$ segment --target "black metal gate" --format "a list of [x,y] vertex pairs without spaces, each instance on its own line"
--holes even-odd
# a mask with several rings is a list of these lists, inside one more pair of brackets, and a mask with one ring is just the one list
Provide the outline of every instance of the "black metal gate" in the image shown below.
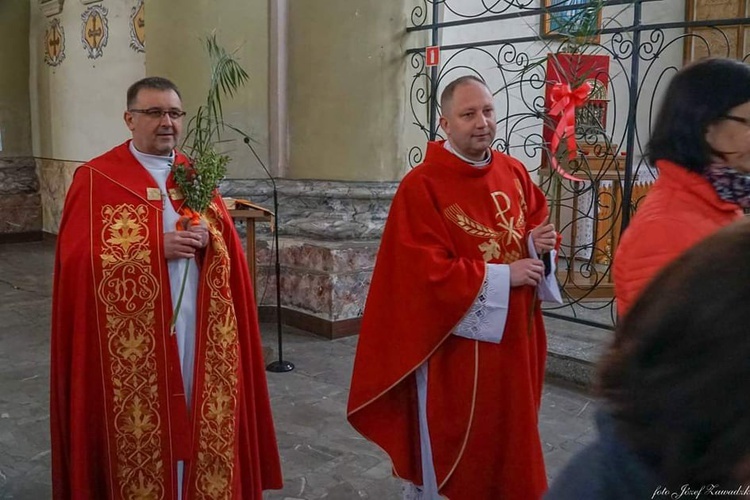
[[[411,167],[422,161],[424,141],[440,137],[438,92],[443,84],[462,74],[475,74],[485,80],[495,96],[499,129],[493,147],[522,159],[548,195],[552,217],[564,237],[558,274],[566,305],[545,309],[545,315],[611,330],[615,321],[611,265],[618,238],[657,174],[643,156],[657,104],[671,76],[688,60],[710,55],[746,59],[750,56],[750,17],[737,17],[696,21],[684,20],[696,9],[680,0],[540,0],[511,0],[420,0],[412,12],[408,32],[423,32],[427,45],[406,51],[413,74],[410,92],[411,118],[424,137],[408,153]],[[577,111],[575,158],[565,162],[565,169],[586,182],[569,182],[552,172],[549,143],[543,127],[550,127],[549,104],[545,97],[551,63],[556,63],[559,54],[607,55],[609,69],[598,83],[603,89],[597,108],[586,105]],[[439,47],[440,65],[427,67],[427,47]],[[494,37],[493,33],[511,33],[504,37]],[[577,31],[567,29],[578,24]]]

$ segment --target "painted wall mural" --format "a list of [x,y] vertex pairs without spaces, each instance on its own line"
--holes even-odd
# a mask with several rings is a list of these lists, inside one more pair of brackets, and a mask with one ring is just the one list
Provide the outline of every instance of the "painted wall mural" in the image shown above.
[[103,48],[107,45],[109,32],[107,19],[108,9],[100,5],[95,5],[86,9],[81,17],[82,21],[82,31],[81,40],[89,58],[94,59],[101,57],[103,53]]
[[137,52],[145,52],[145,11],[144,0],[138,0],[132,10],[130,21],[130,47]]
[[44,59],[45,63],[50,66],[59,66],[65,58],[65,40],[64,31],[59,19],[55,17],[49,24],[44,36],[44,51],[45,49]]

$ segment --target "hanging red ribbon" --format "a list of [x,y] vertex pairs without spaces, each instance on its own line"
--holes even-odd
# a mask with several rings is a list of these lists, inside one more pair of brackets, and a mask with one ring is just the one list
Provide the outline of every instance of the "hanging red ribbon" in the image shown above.
[[562,139],[567,138],[568,159],[575,159],[577,152],[577,145],[575,139],[575,110],[586,102],[591,91],[588,81],[573,89],[566,83],[554,83],[550,96],[552,104],[549,114],[554,117],[559,115],[560,117],[550,143],[551,161],[554,169],[565,179],[576,182],[584,181],[566,172],[558,163],[556,155]]

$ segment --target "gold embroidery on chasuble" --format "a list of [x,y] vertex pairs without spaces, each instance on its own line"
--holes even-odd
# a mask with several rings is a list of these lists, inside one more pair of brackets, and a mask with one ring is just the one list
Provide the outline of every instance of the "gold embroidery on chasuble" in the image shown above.
[[492,201],[496,210],[494,227],[483,224],[473,219],[457,204],[453,204],[444,209],[444,216],[469,235],[487,240],[477,246],[484,261],[488,262],[498,259],[505,263],[511,263],[523,258],[523,237],[526,223],[525,216],[527,208],[522,186],[516,178],[515,185],[519,193],[519,201],[520,209],[514,216],[511,197],[503,191],[496,191],[491,193]]
[[131,499],[162,499],[165,494],[161,428],[157,378],[157,361],[155,349],[157,331],[155,317],[156,303],[159,298],[159,283],[152,271],[148,221],[149,207],[145,205],[122,204],[113,206],[105,205],[102,209],[102,249],[101,254],[102,278],[97,291],[99,301],[104,305],[107,349],[109,354],[117,461],[117,482],[121,497]]
[[196,486],[201,498],[222,499],[231,499],[235,457],[235,433],[238,398],[238,382],[239,354],[237,322],[230,290],[230,262],[229,253],[220,229],[224,222],[213,214],[222,214],[212,202],[209,217],[209,230],[211,234],[212,258],[206,264],[206,283],[209,298],[205,364],[205,376],[201,399],[200,415],[199,448],[196,466]]

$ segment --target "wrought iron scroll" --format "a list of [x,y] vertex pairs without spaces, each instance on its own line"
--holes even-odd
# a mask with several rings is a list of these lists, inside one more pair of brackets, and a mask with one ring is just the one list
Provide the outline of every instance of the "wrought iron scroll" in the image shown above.
[[[645,148],[661,96],[672,75],[682,66],[682,59],[674,63],[676,53],[682,54],[686,39],[709,46],[707,39],[686,31],[691,27],[708,27],[723,35],[726,48],[711,47],[713,56],[729,56],[730,42],[721,26],[750,24],[749,18],[713,20],[709,22],[675,22],[649,23],[643,8],[652,8],[665,0],[597,0],[604,9],[599,42],[585,44],[587,53],[609,55],[607,128],[595,135],[581,126],[576,129],[577,157],[565,166],[585,183],[571,183],[549,173],[543,166],[550,152],[543,139],[542,129],[547,117],[544,93],[547,77],[544,61],[548,52],[559,52],[561,41],[539,37],[539,17],[544,12],[565,12],[579,7],[555,0],[547,10],[539,8],[540,0],[419,0],[411,12],[407,31],[431,31],[431,45],[441,46],[440,68],[426,68],[425,47],[407,49],[408,64],[412,72],[409,111],[412,122],[423,134],[424,143],[412,145],[407,153],[412,168],[423,160],[425,141],[443,137],[436,121],[440,111],[437,92],[446,83],[463,74],[475,74],[487,82],[495,98],[498,128],[493,148],[521,158],[547,194],[552,213],[558,213],[558,229],[567,236],[568,244],[562,247],[561,264],[566,270],[558,275],[567,302],[562,306],[545,310],[548,315],[592,326],[611,329],[617,316],[613,305],[611,267],[616,244],[641,200],[648,185],[658,175],[645,158]],[[523,36],[450,42],[455,32],[476,32],[480,25],[493,26],[487,23],[523,23],[529,28]]]

